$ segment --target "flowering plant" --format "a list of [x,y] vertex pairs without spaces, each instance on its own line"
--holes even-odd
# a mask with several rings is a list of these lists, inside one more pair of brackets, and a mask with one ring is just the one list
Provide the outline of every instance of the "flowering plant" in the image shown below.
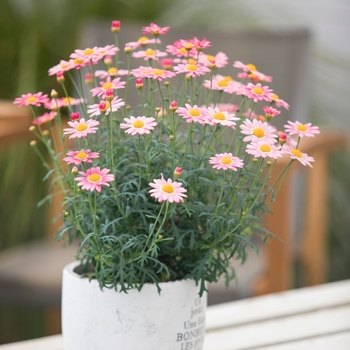
[[[31,131],[45,144],[52,159],[51,166],[44,160],[54,184],[64,193],[63,211],[64,225],[58,234],[59,239],[66,235],[81,241],[77,257],[85,268],[87,275],[98,280],[101,287],[118,288],[123,291],[133,288],[141,289],[144,283],[156,283],[171,280],[192,278],[201,284],[201,294],[205,289],[205,281],[214,282],[224,274],[227,283],[235,276],[230,266],[231,258],[244,260],[253,233],[269,235],[260,225],[260,218],[269,208],[291,164],[296,161],[311,167],[314,159],[300,150],[300,139],[320,133],[318,127],[290,121],[280,133],[271,123],[281,112],[279,108],[289,108],[288,104],[277,96],[264,82],[271,82],[272,78],[258,71],[254,65],[235,61],[232,66],[238,69],[238,80],[219,74],[219,69],[228,64],[228,58],[222,51],[214,56],[203,53],[212,45],[207,39],[181,39],[161,50],[161,36],[170,29],[153,24],[143,27],[143,34],[151,36],[126,44],[124,50],[127,69],[120,69],[123,62],[117,43],[121,22],[113,21],[112,30],[115,35],[116,45],[75,50],[68,61],[63,61],[49,70],[49,75],[55,75],[66,97],[60,98],[54,89],[50,98],[42,93],[22,95],[13,102],[20,106],[31,105],[34,115]],[[290,162],[278,177],[271,178],[272,170],[277,160],[284,155],[290,156]],[[65,83],[66,76],[70,78],[77,98],[69,97]],[[139,102],[130,106],[127,101],[131,90],[139,95]],[[68,109],[70,120],[62,131],[62,118],[64,107]],[[144,61],[138,69],[129,69],[132,57]],[[36,107],[43,106],[49,111],[38,117]],[[65,139],[76,141],[71,150],[66,149]],[[97,69],[98,62],[104,64],[104,70]],[[37,152],[36,141],[31,142]]]

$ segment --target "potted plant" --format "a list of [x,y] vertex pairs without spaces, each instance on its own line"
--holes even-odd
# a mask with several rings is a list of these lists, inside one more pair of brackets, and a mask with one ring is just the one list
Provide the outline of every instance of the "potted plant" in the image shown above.
[[[125,46],[123,59],[117,44],[74,51],[70,58],[49,69],[49,75],[55,76],[62,87],[63,98],[54,89],[50,96],[40,93],[23,95],[14,101],[20,106],[31,105],[34,115],[32,131],[45,145],[52,160],[50,166],[40,153],[35,140],[30,143],[43,159],[53,183],[65,196],[62,206],[64,225],[56,237],[81,241],[76,261],[66,267],[63,274],[63,333],[66,349],[114,349],[117,344],[124,349],[136,349],[142,344],[143,349],[201,349],[204,335],[207,282],[215,282],[223,275],[227,284],[235,277],[230,265],[232,259],[244,259],[253,234],[271,235],[259,225],[262,215],[267,211],[292,163],[296,161],[311,167],[314,159],[300,150],[300,139],[320,133],[318,127],[290,121],[280,133],[273,125],[273,119],[281,113],[280,107],[288,109],[289,105],[281,99],[266,84],[273,78],[258,71],[254,65],[235,61],[232,66],[237,69],[238,79],[220,75],[220,68],[228,65],[228,57],[220,51],[215,57],[205,53],[212,44],[206,39],[181,39],[163,48],[160,38],[170,29],[153,24],[141,28],[145,36]],[[277,159],[283,156],[290,156],[290,162],[278,177],[272,179],[271,174]],[[67,76],[71,81],[76,98],[69,97],[65,83]],[[111,28],[117,42],[121,22],[113,21]],[[62,126],[62,115],[66,107],[71,121]],[[130,59],[139,59],[141,63],[138,69],[130,69]],[[129,106],[128,97],[139,95],[138,103]],[[39,117],[35,107],[44,106],[48,111]],[[71,149],[66,149],[66,138],[76,142]]]

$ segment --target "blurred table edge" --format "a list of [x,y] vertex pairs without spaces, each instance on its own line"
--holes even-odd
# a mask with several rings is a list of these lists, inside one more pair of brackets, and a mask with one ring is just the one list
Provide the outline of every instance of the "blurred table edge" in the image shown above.
[[[207,329],[204,344],[204,350],[251,350],[255,349],[288,350],[296,349],[303,350],[313,348],[313,350],[329,350],[331,347],[338,350],[349,350],[350,346],[350,279],[306,288],[297,289],[215,305],[207,308],[206,321]],[[38,339],[0,345],[0,350],[64,350],[62,335],[55,335]],[[178,349],[190,349],[191,344],[184,348],[180,343]]]

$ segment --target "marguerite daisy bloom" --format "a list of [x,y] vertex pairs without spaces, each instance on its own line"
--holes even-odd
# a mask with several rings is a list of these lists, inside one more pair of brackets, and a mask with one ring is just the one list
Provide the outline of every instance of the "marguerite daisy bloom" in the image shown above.
[[53,111],[47,113],[45,113],[41,116],[38,117],[34,119],[32,123],[35,125],[37,125],[35,124],[41,125],[45,123],[47,123],[53,120],[57,115],[57,113]]
[[209,55],[207,55],[201,52],[201,53],[199,56],[199,63],[204,65],[207,66],[209,66],[214,60],[216,68],[222,68],[226,66],[228,62],[228,57],[225,53],[221,52],[217,53],[215,56]]
[[271,119],[280,114],[282,112],[270,106],[265,106],[264,105],[263,110],[267,119]]
[[125,87],[126,82],[120,81],[120,78],[116,78],[111,81],[111,77],[107,77],[106,81],[100,83],[100,85],[102,86],[91,89],[92,96],[100,96],[101,98],[105,98],[105,94],[108,89],[120,89]]
[[291,159],[298,160],[302,165],[312,167],[311,162],[313,162],[315,161],[313,157],[309,156],[305,153],[303,153],[298,149],[291,147],[284,147],[283,149],[285,153],[289,155]]
[[176,74],[185,73],[186,73],[187,76],[194,77],[202,75],[204,75],[209,72],[210,72],[210,69],[208,67],[201,65],[197,65],[193,63],[189,63],[187,64],[180,64],[176,66],[173,68],[176,73]]
[[48,74],[50,76],[55,75],[58,73],[63,73],[70,70],[74,68],[74,64],[70,61],[60,60],[60,63],[49,69]]
[[263,100],[264,100],[269,102],[273,100],[268,96],[272,94],[272,90],[271,88],[270,90],[268,86],[263,86],[259,83],[255,85],[251,83],[248,83],[247,86],[243,86],[240,92],[240,94],[244,95],[249,98],[254,100],[254,102],[257,102]]
[[185,107],[178,107],[176,111],[176,113],[184,118],[185,118],[186,122],[189,123],[193,122],[197,122],[202,125],[204,125],[206,120],[205,109],[197,106],[197,105],[192,106],[188,104],[185,104]]
[[67,162],[67,164],[71,164],[78,165],[82,162],[92,163],[92,159],[97,158],[99,158],[99,153],[97,152],[92,152],[88,149],[84,150],[85,149],[78,151],[71,151],[67,153],[67,157],[63,158],[63,161]]
[[212,107],[208,107],[206,114],[207,118],[207,122],[209,125],[213,125],[220,124],[224,126],[228,126],[232,128],[233,129],[235,129],[236,121],[240,119],[233,114],[230,114],[229,112],[221,110],[217,107],[213,108]]
[[66,128],[63,130],[65,135],[66,134],[71,134],[69,138],[76,138],[87,137],[88,134],[92,133],[96,133],[97,129],[99,128],[95,127],[100,124],[98,121],[89,119],[90,120],[86,120],[83,118],[78,121],[69,121],[68,124],[72,127],[70,128]]
[[312,124],[311,123],[303,124],[298,121],[294,122],[288,121],[289,125],[284,125],[285,129],[286,132],[290,135],[295,135],[295,134],[302,138],[303,137],[313,137],[317,134],[321,134],[318,126],[312,126]]
[[179,57],[196,57],[197,53],[196,49],[194,48],[190,49],[189,51],[182,45],[180,41],[176,41],[175,40],[174,45],[167,45],[166,48],[166,52],[167,52],[174,56]]
[[130,118],[124,118],[125,123],[121,123],[120,126],[121,129],[127,129],[125,133],[133,135],[137,134],[141,135],[146,134],[150,134],[150,131],[153,130],[157,123],[153,117],[138,116],[138,117],[131,116]]
[[[115,96],[112,101],[108,101],[108,100],[103,101],[106,105],[106,109],[104,114],[107,115],[109,114],[112,108],[112,112],[119,110],[123,105],[124,107],[125,103],[122,99],[117,96]],[[88,108],[87,113],[90,114],[90,118],[97,116],[101,114],[100,105],[100,103],[96,104],[95,104],[88,106]]]
[[39,107],[43,104],[46,104],[49,100],[48,95],[41,92],[37,92],[39,93],[31,94],[33,93],[23,94],[21,97],[15,98],[13,104],[18,104],[19,107],[26,106],[30,105]]
[[98,47],[95,47],[91,48],[87,48],[83,50],[79,49],[76,49],[70,56],[70,58],[75,59],[77,58],[80,59],[91,61],[95,63],[96,63],[101,59],[103,58],[103,55],[98,52]]
[[245,64],[240,61],[235,61],[233,65],[233,67],[240,69],[241,69],[245,72],[247,72],[249,73],[253,71],[257,71],[257,69],[255,65],[251,64]]
[[133,52],[132,55],[134,58],[142,58],[145,60],[149,60],[154,59],[152,60],[157,60],[160,58],[158,57],[163,57],[167,56],[167,53],[159,50],[148,49],[144,51],[141,51]]
[[155,179],[149,184],[153,189],[149,190],[150,196],[156,198],[160,202],[167,201],[171,203],[176,202],[174,203],[184,202],[183,198],[188,196],[184,194],[188,191],[182,187],[182,182],[173,182],[172,179],[165,180],[162,175],[162,179]]
[[214,76],[213,76],[212,80],[205,80],[203,84],[204,87],[208,89],[223,91],[227,93],[232,94],[239,92],[242,86],[243,86],[241,83],[234,81],[231,77],[227,76],[225,77],[221,75],[216,75]]
[[161,27],[156,24],[152,23],[148,26],[146,26],[142,27],[143,33],[144,34],[151,34],[155,37],[159,36],[161,34],[166,34],[169,29],[171,28],[169,27],[171,26]]
[[140,47],[141,46],[145,46],[151,44],[156,44],[154,43],[160,44],[161,42],[159,38],[150,39],[144,36],[142,36],[135,42],[129,42],[125,44],[127,46],[134,50]]
[[197,51],[201,51],[206,48],[211,46],[211,42],[209,41],[205,38],[203,40],[199,40],[195,35],[192,40],[192,42],[194,45]]
[[276,133],[276,128],[270,125],[266,122],[262,122],[262,121],[255,119],[252,120],[246,119],[240,126],[242,134],[247,135],[243,139],[244,142],[252,142],[262,140],[270,144],[274,144],[278,136]]
[[272,93],[269,97],[271,98],[273,104],[274,104],[278,107],[282,107],[288,110],[289,110],[289,106],[290,107],[288,103],[281,99],[279,97],[277,94]]
[[90,190],[92,193],[95,189],[97,192],[101,192],[101,187],[102,185],[107,186],[111,186],[107,183],[115,180],[115,176],[112,174],[108,174],[110,171],[110,169],[104,169],[100,170],[100,169],[101,168],[97,167],[96,168],[92,168],[88,169],[86,173],[81,171],[78,173],[84,176],[74,178],[76,179],[75,180],[75,181],[79,181],[77,186],[81,186],[83,190]]
[[237,168],[242,168],[244,165],[243,161],[239,158],[232,155],[232,153],[222,153],[220,154],[216,154],[215,157],[211,157],[209,160],[210,165],[214,163],[213,168],[219,169],[223,169],[225,170],[230,169],[237,172]]
[[149,77],[156,80],[161,81],[164,79],[166,79],[174,77],[176,74],[173,72],[167,70],[157,69],[153,69]]
[[148,78],[152,75],[153,69],[152,67],[146,66],[139,66],[141,67],[131,70],[130,73],[136,78]]
[[261,140],[247,145],[246,150],[247,153],[252,155],[256,158],[260,157],[264,158],[269,157],[275,159],[276,159],[282,156],[284,154],[274,145],[270,144],[263,140]]

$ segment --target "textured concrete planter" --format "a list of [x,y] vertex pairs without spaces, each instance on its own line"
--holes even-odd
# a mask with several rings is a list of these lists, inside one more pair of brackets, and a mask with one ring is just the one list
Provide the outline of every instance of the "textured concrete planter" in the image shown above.
[[65,266],[63,273],[62,302],[62,327],[65,350],[113,350],[117,349],[130,350],[140,349],[145,350],[201,350],[204,338],[205,328],[205,313],[207,301],[206,293],[200,298],[198,294],[199,288],[192,279],[165,283],[160,284],[162,291],[160,296],[155,286],[151,284],[145,285],[141,291],[132,290],[127,294],[108,289],[100,290],[97,281],[93,280],[89,282],[88,278],[81,278],[73,269],[78,266],[78,261]]

